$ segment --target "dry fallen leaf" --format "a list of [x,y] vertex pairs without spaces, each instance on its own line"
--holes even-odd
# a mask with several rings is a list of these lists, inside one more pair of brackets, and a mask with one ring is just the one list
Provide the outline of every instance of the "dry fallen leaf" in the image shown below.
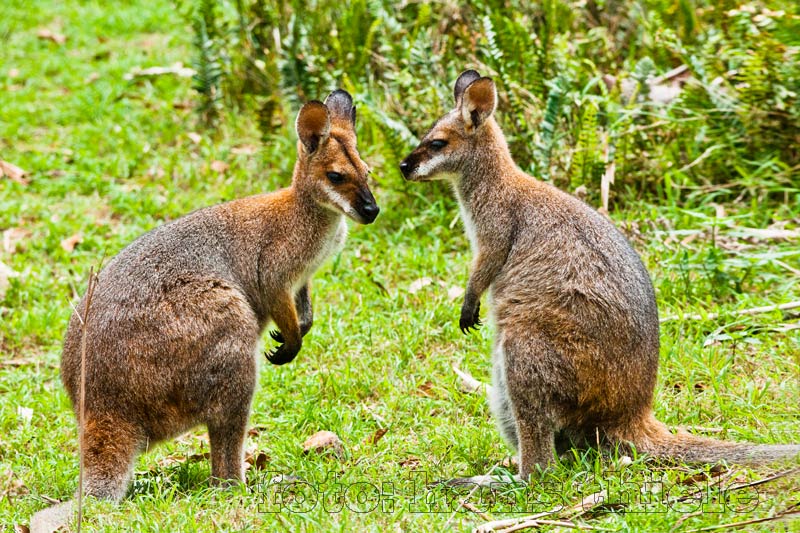
[[248,466],[247,468],[253,467],[257,470],[262,470],[266,469],[267,465],[271,459],[266,453],[262,452],[255,452],[246,454],[245,462]]
[[372,436],[368,438],[368,442],[373,445],[377,444],[379,440],[381,440],[388,431],[388,429],[384,428],[378,428]]
[[21,228],[9,228],[3,232],[3,250],[8,254],[13,254],[17,251],[19,243],[31,235],[31,231]]
[[18,406],[17,409],[17,414],[20,419],[26,424],[31,422],[34,413],[33,409],[28,407]]
[[139,67],[136,67],[122,77],[126,80],[131,80],[138,77],[149,77],[173,74],[182,77],[192,77],[196,72],[194,69],[186,67],[180,62],[177,62],[168,67],[152,67],[143,69]]
[[433,383],[430,381],[426,381],[418,387],[417,391],[417,395],[425,397],[429,397],[429,398],[434,396],[433,391]]
[[453,286],[448,289],[447,296],[450,301],[454,300],[460,297],[464,294],[465,290],[460,286]]
[[61,241],[60,246],[67,252],[71,252],[75,249],[78,244],[82,242],[83,239],[81,234],[75,234]]
[[84,84],[90,84],[99,79],[100,79],[100,74],[96,72],[91,72],[84,80]]
[[337,457],[341,457],[344,451],[342,442],[336,434],[330,431],[322,430],[309,437],[303,444],[304,453],[308,453],[312,451],[319,453],[329,450],[333,452]]
[[223,161],[217,160],[213,160],[210,165],[211,170],[220,174],[224,173],[229,169],[229,165]]
[[0,498],[8,497],[21,496],[28,494],[29,490],[21,479],[19,479],[11,469],[6,469],[0,476],[0,486],[3,490],[0,490]]
[[510,470],[518,468],[518,462],[516,456],[507,456],[500,462],[500,466],[505,469]]
[[420,465],[421,463],[420,459],[416,457],[411,456],[397,463],[401,466],[410,468],[414,468]]
[[5,367],[19,367],[33,365],[37,364],[37,360],[30,358],[13,358],[11,359],[0,359],[0,368]]
[[7,72],[7,76],[11,79],[13,79],[19,76],[20,72],[17,68],[12,68]]
[[268,428],[265,426],[261,425],[258,425],[254,426],[248,430],[248,435],[252,437],[254,437],[258,436],[261,432],[266,430]]
[[202,136],[199,134],[195,132],[189,132],[188,131],[187,136],[194,144],[200,144],[202,140]]
[[409,285],[408,291],[413,294],[417,293],[420,290],[424,287],[429,285],[432,283],[432,279],[428,277],[424,277],[416,280]]
[[14,527],[14,533],[30,533],[30,530],[26,525],[22,524],[15,524]]
[[0,261],[0,301],[2,301],[5,297],[7,290],[10,285],[10,278],[15,277],[18,275],[15,271]]
[[789,230],[781,228],[752,228],[737,226],[731,226],[731,233],[754,241],[765,240],[787,240],[800,239],[800,230]]
[[67,37],[64,35],[50,30],[46,28],[42,28],[37,31],[37,37],[44,40],[49,40],[59,45],[65,44]]
[[249,145],[243,145],[231,148],[231,153],[238,155],[252,155],[258,152],[258,146],[247,144]]
[[29,181],[23,178],[27,173],[22,169],[13,164],[6,161],[0,160],[0,177],[6,176],[13,181],[22,185],[28,185]]

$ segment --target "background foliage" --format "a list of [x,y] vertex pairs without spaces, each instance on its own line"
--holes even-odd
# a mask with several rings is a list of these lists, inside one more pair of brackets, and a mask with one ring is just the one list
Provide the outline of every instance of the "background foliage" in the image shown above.
[[[520,167],[569,189],[582,185],[597,193],[602,176],[613,161],[617,186],[638,194],[657,192],[661,197],[704,191],[713,184],[716,195],[784,193],[800,170],[800,23],[796,7],[727,1],[662,0],[634,1],[453,2],[319,1],[207,0],[184,3],[182,9],[195,28],[196,87],[202,96],[198,106],[206,119],[224,119],[227,112],[254,114],[265,137],[291,120],[300,102],[321,96],[340,84],[356,95],[363,112],[363,143],[385,145],[393,158],[398,159],[436,116],[451,105],[451,86],[458,73],[469,66],[495,78],[501,91],[501,120]],[[665,80],[659,77],[682,65],[689,70]]]

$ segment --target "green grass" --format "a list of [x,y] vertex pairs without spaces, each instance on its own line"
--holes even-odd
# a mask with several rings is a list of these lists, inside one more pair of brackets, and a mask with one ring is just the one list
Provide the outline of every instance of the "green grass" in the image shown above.
[[[265,470],[249,470],[247,488],[224,491],[208,486],[209,462],[184,458],[209,451],[203,429],[157,447],[139,459],[131,494],[119,507],[92,501],[86,504],[85,530],[443,530],[469,530],[483,520],[452,503],[458,495],[442,489],[423,490],[422,481],[484,472],[510,454],[494,428],[482,396],[461,393],[450,365],[455,364],[488,382],[491,327],[465,337],[456,328],[460,301],[447,299],[448,288],[465,285],[469,253],[453,201],[442,185],[402,183],[390,148],[362,143],[361,155],[373,165],[381,216],[372,227],[353,226],[346,249],[318,272],[314,282],[315,325],[296,361],[284,368],[262,364],[247,446],[268,456]],[[45,498],[70,499],[78,482],[77,428],[58,374],[61,339],[78,293],[82,292],[89,269],[115,254],[139,234],[195,208],[287,185],[293,163],[294,133],[286,126],[263,143],[252,119],[231,113],[215,132],[203,130],[186,104],[194,101],[190,79],[169,76],[128,81],[123,76],[133,68],[189,63],[191,36],[185,21],[166,0],[106,6],[100,2],[52,2],[42,1],[6,4],[0,19],[0,157],[30,172],[27,187],[0,177],[0,230],[25,230],[15,252],[0,250],[0,260],[18,273],[0,304],[0,524],[9,531],[49,504]],[[736,227],[800,226],[800,195],[794,188],[781,201],[728,203],[718,218],[715,192],[629,201],[611,216],[627,232],[654,277],[661,315],[722,312],[717,320],[673,320],[662,327],[661,368],[656,396],[656,415],[669,424],[718,428],[717,438],[765,443],[799,442],[800,350],[796,313],[735,316],[736,309],[800,300],[798,242],[737,236]],[[642,492],[617,490],[664,478],[670,485],[697,469],[656,467],[639,459],[624,467],[615,458],[590,453],[563,464],[539,484],[478,505],[497,518],[521,509],[536,512],[560,502],[573,503],[603,487],[632,496]],[[799,500],[798,476],[758,487],[758,504],[713,503],[681,524],[680,530],[773,515]],[[622,510],[587,519],[590,524],[616,531],[666,531],[692,508],[648,504],[639,498]],[[270,473],[299,474],[328,495],[312,509],[304,509],[299,495],[278,512],[264,483]],[[345,444],[344,458],[303,454],[301,444],[322,428],[337,433]],[[39,27],[66,34],[63,46],[36,37]],[[372,499],[358,504],[358,489],[373,497],[377,486],[383,493],[374,511]],[[61,241],[78,233],[83,239],[73,252],[62,249]],[[755,480],[772,471],[741,469],[740,480]],[[422,276],[434,281],[413,294],[408,288]],[[209,169],[216,158],[231,165],[223,175]],[[345,492],[348,507],[337,508],[337,483]],[[245,145],[258,146],[255,155],[237,153],[232,149]],[[677,483],[671,495],[694,489]],[[377,444],[371,441],[377,430],[387,430]],[[186,134],[201,133],[198,144]],[[20,412],[33,409],[29,422]],[[786,530],[800,531],[797,521]]]

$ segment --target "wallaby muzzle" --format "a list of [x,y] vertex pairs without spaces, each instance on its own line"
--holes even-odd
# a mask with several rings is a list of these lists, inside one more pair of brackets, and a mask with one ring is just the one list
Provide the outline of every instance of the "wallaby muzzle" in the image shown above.
[[408,156],[400,163],[399,167],[403,175],[406,180],[410,180],[413,173],[418,165],[418,161],[413,152]]
[[355,208],[363,224],[371,224],[377,217],[380,211],[375,199],[370,190],[366,187],[358,191],[357,202]]

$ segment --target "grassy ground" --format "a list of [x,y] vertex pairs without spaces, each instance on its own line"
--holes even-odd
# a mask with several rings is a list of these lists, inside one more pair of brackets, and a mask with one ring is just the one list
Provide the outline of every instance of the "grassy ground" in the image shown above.
[[[98,501],[87,504],[84,528],[94,530],[468,530],[484,520],[457,505],[457,493],[423,487],[427,480],[487,471],[510,454],[494,428],[482,396],[461,392],[450,365],[456,364],[488,382],[491,327],[464,338],[457,328],[458,299],[448,297],[449,289],[465,285],[469,251],[445,187],[403,183],[381,146],[360,146],[362,156],[374,166],[382,214],[373,227],[353,227],[346,250],[322,268],[315,279],[316,324],[297,360],[286,367],[263,366],[253,408],[248,446],[267,461],[249,470],[247,488],[222,492],[208,486],[207,440],[201,429],[157,447],[139,459],[131,494],[118,508]],[[287,185],[293,161],[293,133],[286,129],[262,145],[255,125],[231,116],[214,136],[197,127],[189,79],[170,76],[124,80],[130,69],[189,61],[189,37],[183,20],[165,0],[104,6],[99,2],[26,2],[3,6],[0,24],[0,157],[29,171],[27,186],[0,177],[0,229],[6,237],[0,260],[17,273],[0,304],[0,520],[9,532],[53,499],[70,499],[78,482],[77,428],[57,374],[61,339],[77,294],[83,290],[88,270],[151,227],[202,206]],[[715,437],[765,443],[800,442],[798,410],[800,353],[796,314],[735,315],[736,309],[800,300],[798,241],[773,240],[745,228],[797,228],[800,223],[800,195],[788,191],[785,202],[715,205],[713,193],[693,195],[677,206],[629,202],[611,216],[629,235],[653,275],[662,316],[722,312],[720,319],[672,320],[662,327],[661,371],[656,396],[656,414],[669,424],[713,428]],[[666,531],[681,519],[680,530],[774,515],[800,499],[797,475],[737,493],[739,499],[707,498],[703,506],[663,502],[704,485],[694,469],[653,467],[634,457],[633,463],[589,453],[565,462],[541,484],[475,503],[493,517],[543,510],[606,489],[627,507],[585,520],[594,526],[620,531]],[[344,443],[344,457],[303,455],[301,443],[322,428],[337,433]],[[314,482],[314,488],[284,499],[264,481],[276,473],[292,473]],[[738,469],[727,482],[757,480],[771,471]],[[36,36],[43,27],[68,38],[63,45]],[[210,167],[216,159],[231,165],[223,174]],[[798,521],[784,527],[800,532]]]

